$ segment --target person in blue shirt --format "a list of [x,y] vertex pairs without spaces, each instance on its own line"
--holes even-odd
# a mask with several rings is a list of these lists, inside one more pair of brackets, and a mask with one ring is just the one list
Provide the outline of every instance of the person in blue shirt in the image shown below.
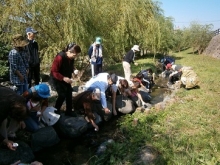
[[[108,88],[108,87],[113,86],[114,83],[115,85],[118,79],[118,76],[113,73],[113,74],[104,73],[100,73],[95,77],[91,78],[85,85],[85,89],[89,91],[93,91],[95,88],[99,88],[101,92],[101,98],[100,98],[102,109],[105,111],[100,111],[99,115],[103,116],[104,112],[106,114],[108,114],[112,111],[108,109],[107,104],[106,95],[105,93]],[[115,107],[115,94],[112,99],[113,100],[112,105],[113,103],[113,114],[116,115],[117,115],[117,113]]]
[[102,72],[102,66],[103,60],[102,49],[103,51],[102,47],[101,42],[102,44],[102,39],[100,37],[96,37],[96,38],[95,42],[91,45],[88,51],[88,53],[90,60],[92,73],[92,77],[93,77],[98,74]]

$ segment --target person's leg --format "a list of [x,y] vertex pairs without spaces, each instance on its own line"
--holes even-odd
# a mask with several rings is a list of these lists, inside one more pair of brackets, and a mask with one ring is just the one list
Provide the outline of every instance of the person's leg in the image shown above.
[[30,115],[28,118],[24,120],[24,121],[26,125],[26,129],[31,132],[34,132],[39,129],[39,126],[31,117]]
[[13,119],[11,119],[11,120],[8,127],[7,134],[8,132],[8,137],[13,137],[11,138],[16,137],[16,134],[15,134],[17,130],[18,130],[20,125],[18,124],[21,124],[17,121]]
[[58,114],[60,114],[60,109],[63,103],[66,98],[66,89],[67,91],[66,87],[67,88],[64,84],[65,83],[59,82],[58,81],[55,85],[56,90],[58,95],[55,105],[55,108],[58,110],[54,111]]
[[36,66],[35,66],[33,70],[35,71],[33,71],[34,73],[34,77],[35,85],[38,85],[40,81],[40,64]]
[[25,85],[16,85],[17,89],[16,93],[19,95],[22,95],[28,88],[27,87],[27,83],[23,84]]
[[130,65],[128,62],[123,62],[123,66],[124,70],[125,78],[127,81],[130,81],[131,74],[131,70]]
[[9,120],[6,119],[1,123],[0,128],[0,135],[5,138],[7,139],[8,138],[7,133],[7,121]]
[[98,64],[97,67],[97,74],[102,72],[102,64]]
[[59,94],[58,92],[58,97],[55,104],[55,108],[57,109],[56,112],[58,114],[60,114],[60,109],[65,99],[65,95],[64,97],[63,94]]
[[68,84],[68,86],[66,92],[66,110],[65,114],[69,116],[73,115],[72,114],[72,94],[71,85]]
[[23,88],[22,85],[16,85],[17,89],[16,92],[18,95],[22,95]]
[[33,74],[33,67],[29,67],[28,78],[28,88],[31,88],[32,84]]
[[26,91],[28,90],[28,83],[26,83],[28,82],[24,83],[23,87],[22,91],[23,89],[22,94]]
[[93,78],[95,74],[94,71],[94,64],[91,63],[91,74]]
[[97,67],[98,69],[97,64],[94,64],[94,75],[95,77],[98,73]]

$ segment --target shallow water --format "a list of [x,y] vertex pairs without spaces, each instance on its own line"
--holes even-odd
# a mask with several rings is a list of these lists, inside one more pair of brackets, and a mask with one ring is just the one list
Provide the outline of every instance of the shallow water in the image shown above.
[[[46,165],[77,165],[86,164],[89,160],[91,158],[94,156],[100,144],[108,140],[109,139],[117,139],[120,135],[121,134],[117,132],[117,121],[120,116],[116,116],[118,117],[112,117],[110,121],[104,122],[100,125],[100,130],[97,132],[92,129],[89,130],[78,138],[71,139],[67,138],[62,138],[61,136],[61,141],[56,145],[46,149],[39,151],[41,152],[35,153],[36,159]],[[165,96],[171,92],[166,88],[167,79],[162,78],[158,78],[155,85],[154,86],[150,95],[152,96],[150,103],[154,105],[155,104],[162,101]]]

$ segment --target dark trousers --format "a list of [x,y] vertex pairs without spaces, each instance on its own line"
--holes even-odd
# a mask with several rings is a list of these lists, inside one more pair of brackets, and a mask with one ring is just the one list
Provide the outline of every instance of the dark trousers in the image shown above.
[[36,85],[38,85],[40,81],[40,63],[39,65],[32,67],[31,66],[29,67],[28,82],[28,88],[31,88],[32,85],[31,81],[32,83],[32,79],[34,79],[35,86]]
[[96,75],[102,72],[102,64],[96,64],[95,66],[94,64],[94,69],[95,75]]
[[60,82],[58,83],[57,83],[55,87],[58,94],[58,97],[55,104],[55,108],[56,108],[58,113],[60,113],[60,109],[64,101],[66,100],[66,110],[65,114],[67,115],[71,115],[72,109],[72,89],[71,85],[64,82]]

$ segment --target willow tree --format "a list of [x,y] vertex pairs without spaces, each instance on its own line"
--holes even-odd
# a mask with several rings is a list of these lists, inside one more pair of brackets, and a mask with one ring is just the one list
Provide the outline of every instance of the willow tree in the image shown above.
[[160,8],[156,3],[151,0],[122,0],[118,1],[94,0],[23,0],[2,0],[0,5],[1,19],[1,28],[7,29],[8,33],[3,33],[2,39],[3,38],[7,40],[15,33],[23,33],[25,36],[25,28],[31,26],[39,31],[39,34],[37,39],[40,46],[41,54],[43,60],[43,64],[50,66],[51,62],[58,51],[62,49],[68,42],[76,42],[81,46],[83,51],[81,56],[82,58],[86,57],[88,48],[96,36],[99,36],[103,38],[104,51],[105,59],[110,59],[107,61],[120,61],[124,53],[131,48],[133,44],[138,44],[142,47],[153,47],[154,51],[158,48],[159,36],[160,36],[158,24],[155,16],[158,14]]

